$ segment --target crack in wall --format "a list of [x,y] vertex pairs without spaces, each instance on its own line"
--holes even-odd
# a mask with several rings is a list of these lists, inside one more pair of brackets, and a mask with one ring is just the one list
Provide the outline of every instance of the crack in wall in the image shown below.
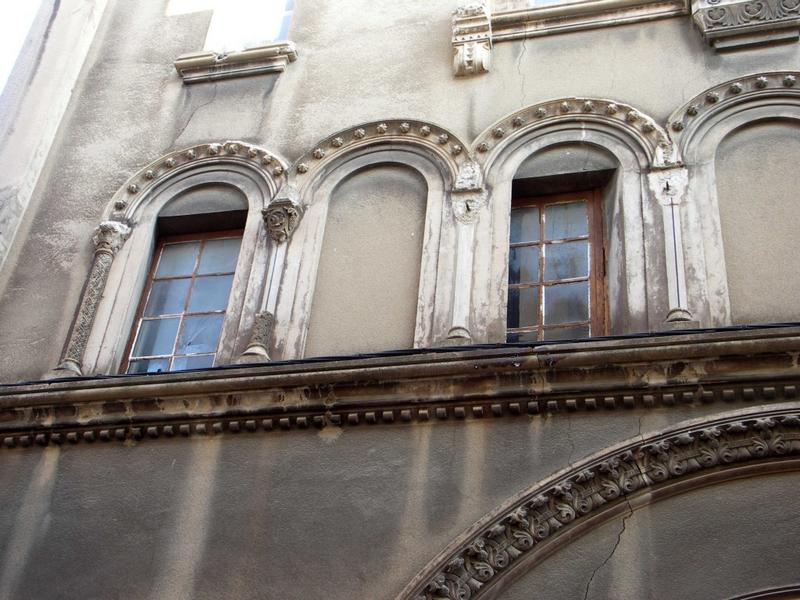
[[209,105],[215,101],[217,94],[217,83],[215,82],[211,85],[213,85],[212,96],[209,100],[201,104],[194,108],[184,124],[175,136],[174,139],[174,143],[177,143],[180,138],[183,134],[191,122],[198,111],[203,108]]
[[616,542],[607,557],[603,561],[603,562],[594,569],[588,581],[587,582],[583,597],[583,600],[587,600],[591,585],[596,575],[609,561],[613,556],[621,542],[621,539],[626,529],[626,523],[633,513],[633,509],[628,498],[626,498],[625,502],[628,508],[628,513],[623,517],[620,531],[618,533]]
[[525,76],[521,68],[522,57],[526,54],[527,48],[527,38],[523,38],[522,43],[522,49],[518,56],[517,63],[517,68],[518,74],[520,78],[520,85],[521,99],[520,104],[523,108],[526,104],[525,89]]

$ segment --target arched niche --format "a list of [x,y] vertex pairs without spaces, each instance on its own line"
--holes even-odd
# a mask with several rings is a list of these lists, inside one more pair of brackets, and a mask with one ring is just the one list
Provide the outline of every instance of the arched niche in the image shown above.
[[[733,225],[745,209],[740,203],[753,204],[754,198],[743,198],[739,194],[748,189],[755,191],[752,183],[769,174],[773,165],[782,161],[780,144],[764,149],[765,155],[754,154],[748,162],[741,154],[750,152],[745,147],[762,146],[765,129],[758,123],[771,122],[790,129],[795,129],[800,119],[800,91],[797,87],[798,72],[782,71],[751,74],[716,85],[700,93],[675,111],[669,118],[670,127],[688,172],[688,185],[682,218],[687,274],[687,288],[694,316],[703,324],[710,326],[722,326],[751,320],[780,320],[781,314],[773,311],[774,317],[745,308],[738,316],[732,315],[729,282],[737,287],[736,298],[752,306],[754,299],[744,300],[739,264],[729,271],[726,233],[723,233],[722,210],[727,211],[729,224]],[[728,172],[731,158],[742,170],[737,173],[727,172],[723,174],[729,181],[738,179],[743,188],[735,192],[727,182],[719,186],[717,170],[718,165]],[[780,192],[782,181],[797,181],[793,167],[776,178],[764,180],[766,187]],[[734,151],[731,144],[722,144],[725,139],[741,141],[746,146]],[[763,290],[764,295],[759,300],[765,310],[770,305],[769,290]],[[726,208],[722,209],[720,189],[732,201]],[[753,222],[753,227],[761,227],[762,223]],[[770,157],[773,164],[764,164]],[[761,274],[751,273],[756,279]]]
[[331,191],[312,305],[305,356],[360,353],[413,347],[426,212],[427,186],[424,178],[412,168],[396,164],[371,164],[352,173]]
[[800,180],[796,168],[796,157],[800,155],[800,120],[783,120],[770,119],[751,122],[736,129],[723,138],[717,147],[714,164],[732,322],[738,324],[799,321],[800,307],[796,301],[800,294],[800,273],[795,269],[787,268],[787,262],[800,254],[800,239],[797,228],[800,217],[798,212],[797,191]]
[[278,159],[260,149],[237,142],[222,144],[208,144],[166,155],[134,175],[114,197],[106,210],[106,218],[128,224],[130,234],[115,256],[88,336],[82,369],[88,373],[112,373],[118,370],[134,319],[159,231],[167,221],[194,219],[200,222],[236,212],[246,213],[236,226],[243,227],[243,237],[217,353],[217,364],[229,363],[246,345],[265,282],[266,266],[272,247],[268,242],[262,222],[261,210],[275,193],[279,184],[271,167],[277,165],[279,174],[283,170]]
[[[356,335],[364,343],[353,347],[352,351],[386,349],[403,339],[406,347],[421,347],[433,344],[440,329],[447,331],[447,313],[450,303],[447,280],[452,270],[454,233],[443,225],[453,212],[445,198],[452,183],[449,172],[436,157],[423,148],[411,144],[389,148],[379,145],[356,148],[333,161],[313,180],[303,186],[300,199],[305,208],[303,218],[287,244],[285,265],[275,314],[275,336],[278,356],[285,359],[305,356],[310,323],[316,318],[315,331],[321,334],[310,349],[314,353],[348,353],[348,339],[322,341],[332,326],[336,335]],[[344,268],[333,256],[323,256],[327,244],[332,249],[335,244],[346,243],[349,252],[357,252],[358,240],[348,239],[347,230],[370,237],[370,244],[379,243],[382,229],[390,239],[399,235],[408,242],[407,257],[385,255],[377,262],[390,268],[391,260],[417,262],[416,276],[411,284],[412,262],[404,263],[405,277],[417,293],[412,318],[413,334],[409,340],[407,319],[376,345],[367,341],[368,332],[352,320],[350,329],[344,324],[351,318],[349,305],[323,300],[317,316],[313,315],[318,298],[315,287],[322,282],[324,295],[336,297],[335,288],[357,298],[358,285],[373,285],[359,274],[362,283],[343,291],[348,284],[335,280],[337,275],[318,272],[322,267]],[[400,231],[392,231],[392,215],[382,213],[376,207],[381,204],[405,208]],[[398,188],[398,197],[392,198],[379,182],[383,178],[390,187]],[[410,290],[403,290],[404,311],[409,312]],[[356,275],[359,265],[346,265],[347,276]],[[345,236],[338,231],[329,234],[328,227],[345,227]],[[337,318],[341,323],[323,323]],[[362,304],[353,314],[366,309]],[[374,315],[369,315],[374,330]],[[371,230],[370,220],[377,229]]]

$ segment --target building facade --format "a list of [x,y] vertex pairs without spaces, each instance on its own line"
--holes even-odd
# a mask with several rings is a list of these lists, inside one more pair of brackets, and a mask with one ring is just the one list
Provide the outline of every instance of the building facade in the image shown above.
[[800,598],[800,505],[796,498],[800,464],[800,322],[795,159],[800,153],[800,0],[626,0],[367,3],[348,1],[44,0],[3,95],[0,208],[0,545],[0,598],[395,598],[407,600],[559,598]]

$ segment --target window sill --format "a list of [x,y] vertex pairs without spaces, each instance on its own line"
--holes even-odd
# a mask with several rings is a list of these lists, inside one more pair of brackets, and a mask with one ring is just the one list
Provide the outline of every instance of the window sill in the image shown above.
[[205,51],[186,54],[179,56],[173,64],[185,84],[213,81],[270,73],[279,73],[285,70],[289,63],[294,62],[297,58],[297,52],[294,43],[287,41],[281,41],[226,54],[220,54]]

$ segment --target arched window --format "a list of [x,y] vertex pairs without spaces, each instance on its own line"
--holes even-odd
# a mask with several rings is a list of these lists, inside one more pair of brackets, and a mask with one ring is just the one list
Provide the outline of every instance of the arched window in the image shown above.
[[113,198],[95,240],[98,249],[59,367],[51,375],[126,372],[136,373],[206,367],[231,362],[245,350],[262,298],[269,259],[274,250],[263,225],[261,213],[284,180],[285,163],[263,150],[237,141],[223,144],[205,144],[166,155],[135,174]]

